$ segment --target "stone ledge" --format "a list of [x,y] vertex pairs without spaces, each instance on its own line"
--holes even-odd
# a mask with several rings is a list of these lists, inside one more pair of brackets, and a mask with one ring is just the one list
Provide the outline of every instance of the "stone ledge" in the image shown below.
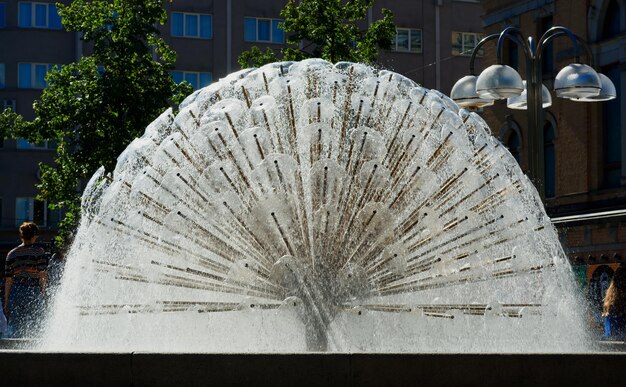
[[0,351],[0,373],[3,386],[77,385],[104,386],[112,385],[129,386],[196,386],[217,385],[240,386],[440,386],[474,386],[478,387],[503,386],[624,386],[624,379],[619,370],[626,364],[626,353],[556,354],[285,354],[168,354],[146,353],[46,353],[30,351]]

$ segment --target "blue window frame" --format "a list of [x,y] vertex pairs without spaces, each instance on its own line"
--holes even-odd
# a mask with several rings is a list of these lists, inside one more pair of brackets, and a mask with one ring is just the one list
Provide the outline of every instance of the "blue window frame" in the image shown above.
[[189,83],[194,87],[194,90],[198,89],[198,81],[199,75],[198,73],[190,72],[186,72],[184,75],[184,80]]
[[21,27],[31,27],[32,23],[32,3],[28,2],[20,2],[19,5],[19,12],[18,25]]
[[54,29],[63,29],[62,20],[59,14],[58,15],[58,10],[55,4],[50,4],[49,7],[49,15],[48,19],[49,23],[49,28]]
[[58,145],[55,141],[45,141],[38,143],[32,143],[25,139],[23,139],[19,138],[18,140],[17,138],[17,149],[42,149],[40,150],[49,149],[56,149]]
[[212,73],[208,72],[200,72],[199,75],[199,87],[205,87],[211,84],[212,82]]
[[6,27],[6,5],[4,2],[0,2],[0,28],[2,28]]
[[210,15],[200,15],[199,20],[199,22],[200,38],[211,39],[212,37],[212,16]]
[[184,36],[184,16],[182,13],[178,13],[174,12],[173,14],[172,12],[171,28],[171,32],[172,36],[175,36],[180,37]]
[[184,75],[182,71],[172,71],[172,77],[175,83],[179,84],[180,83],[184,81]]
[[285,39],[284,31],[278,25],[284,20],[280,19],[270,19],[246,17],[244,20],[244,40],[248,42],[264,42],[281,44],[284,43]]
[[185,17],[185,36],[196,37],[198,36],[198,16],[196,15],[186,14]]
[[63,29],[61,19],[58,13],[57,6],[53,3],[21,2],[19,2],[18,13],[19,11],[18,22],[18,26],[24,28]]
[[171,22],[171,34],[175,37],[182,37],[206,39],[212,39],[212,15],[206,14],[189,13],[173,12]]
[[35,21],[34,26],[36,27],[43,28],[47,27],[48,18],[47,17],[48,8],[46,4],[36,3],[35,4]]
[[32,88],[32,68],[30,63],[19,63],[18,66],[18,88]]
[[285,39],[284,34],[284,30],[278,26],[283,20],[279,19],[273,19],[272,22],[272,41],[276,43],[284,43]]
[[271,34],[270,30],[271,30],[270,26],[271,24],[270,20],[257,20],[257,32],[258,34],[257,39],[260,41],[271,41]]
[[204,87],[208,86],[212,81],[212,72],[202,72],[180,71],[172,71],[172,77],[175,83],[180,83],[186,81],[191,84],[194,90],[197,90]]
[[251,42],[256,41],[257,37],[257,32],[256,19],[252,18],[244,18],[244,40],[247,41]]
[[18,88],[35,89],[42,89],[47,86],[47,82],[45,81],[45,77],[48,71],[52,69],[55,65],[53,64],[31,63],[18,63]]
[[5,87],[5,65],[4,63],[0,63],[0,89],[4,89]]

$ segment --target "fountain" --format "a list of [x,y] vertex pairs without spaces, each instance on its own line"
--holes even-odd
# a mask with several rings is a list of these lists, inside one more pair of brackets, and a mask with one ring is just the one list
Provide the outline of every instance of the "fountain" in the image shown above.
[[552,352],[585,350],[586,339],[569,265],[537,193],[508,151],[491,136],[488,126],[477,114],[464,111],[442,93],[422,88],[404,76],[354,63],[333,64],[317,59],[294,63],[283,62],[237,72],[189,96],[175,115],[170,108],[121,154],[113,174],[98,171],[87,185],[83,198],[83,216],[42,345],[43,350],[218,352]]

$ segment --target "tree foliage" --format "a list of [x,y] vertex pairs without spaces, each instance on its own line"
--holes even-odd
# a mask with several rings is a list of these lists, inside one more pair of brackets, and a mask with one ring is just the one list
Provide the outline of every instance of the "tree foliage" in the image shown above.
[[57,241],[61,244],[67,233],[75,227],[79,218],[80,202],[79,182],[87,178],[103,165],[108,172],[113,170],[117,157],[133,139],[142,134],[146,126],[168,106],[178,104],[192,90],[188,84],[176,85],[170,74],[176,55],[159,36],[157,23],[164,24],[167,15],[160,0],[75,0],[68,5],[58,4],[64,28],[81,33],[82,39],[93,47],[91,55],[84,56],[77,62],[55,68],[46,75],[47,86],[34,104],[35,120],[29,121],[9,109],[0,114],[0,137],[26,138],[30,143],[51,140],[59,143],[54,166],[41,165],[40,199],[47,200],[58,208],[63,208],[66,215],[61,223],[61,231]]
[[[396,32],[391,11],[387,9],[382,10],[383,18],[374,22],[365,30],[361,30],[360,26],[364,25],[368,10],[373,4],[375,0],[290,0],[280,14],[284,21],[278,25],[286,32],[288,48],[281,50],[282,60],[300,60],[312,57],[320,57],[333,63],[343,61],[373,63],[376,59],[380,49],[389,49]],[[278,55],[268,47],[264,53],[256,46],[250,50],[243,53],[237,60],[242,67],[256,67],[279,60]]]

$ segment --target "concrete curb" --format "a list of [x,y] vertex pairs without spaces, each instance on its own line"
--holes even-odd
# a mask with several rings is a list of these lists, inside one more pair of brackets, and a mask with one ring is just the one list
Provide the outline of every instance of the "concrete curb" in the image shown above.
[[46,353],[30,351],[0,351],[0,371],[3,386],[54,386],[58,385],[105,386],[204,386],[208,385],[243,386],[439,386],[489,387],[494,386],[625,386],[621,371],[626,364],[626,353],[554,354],[325,354],[173,354],[151,353]]

